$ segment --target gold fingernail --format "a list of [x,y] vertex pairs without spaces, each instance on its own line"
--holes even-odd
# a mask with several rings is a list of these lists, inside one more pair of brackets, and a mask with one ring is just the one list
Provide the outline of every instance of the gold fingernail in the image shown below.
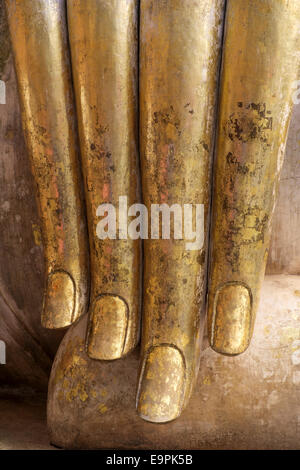
[[49,275],[47,283],[41,322],[45,328],[52,329],[64,328],[72,324],[75,305],[75,284],[70,274],[65,271],[54,271]]
[[214,305],[214,316],[212,330],[211,344],[213,349],[217,352],[229,355],[235,355],[243,353],[248,347],[250,340],[252,303],[250,290],[244,285],[237,283],[228,283],[219,289],[216,295]]
[[182,408],[184,396],[185,374],[185,362],[182,354],[178,349],[173,346],[167,345],[155,346],[147,355],[144,364],[141,376],[137,399],[137,410],[140,416],[147,421],[161,423],[170,421],[176,418],[180,415]]
[[121,358],[125,344],[128,320],[128,308],[126,302],[118,296],[112,295],[104,295],[97,298],[92,306],[89,330],[87,338],[87,352],[90,358],[101,360],[112,360]]

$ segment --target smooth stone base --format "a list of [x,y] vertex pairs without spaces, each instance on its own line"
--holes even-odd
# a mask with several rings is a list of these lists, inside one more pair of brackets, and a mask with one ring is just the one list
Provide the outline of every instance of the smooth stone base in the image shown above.
[[53,367],[49,386],[48,409],[48,426],[52,443],[67,449],[254,449],[300,449],[300,276],[280,276],[267,276],[263,286],[261,302],[251,347],[242,355],[235,357],[224,357],[207,348],[203,351],[197,385],[190,402],[178,420],[165,424],[152,424],[139,418],[135,409],[135,401],[138,361],[138,350],[120,361],[102,362],[89,359],[84,351],[84,341],[86,329],[86,316],[68,331],[60,347]]

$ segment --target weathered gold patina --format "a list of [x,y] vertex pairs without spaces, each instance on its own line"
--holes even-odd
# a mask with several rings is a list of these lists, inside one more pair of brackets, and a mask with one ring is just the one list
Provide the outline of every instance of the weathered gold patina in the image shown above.
[[[47,270],[47,280],[42,321],[48,329],[69,326],[87,310],[89,278],[87,240],[78,160],[75,112],[68,47],[70,43],[90,246],[91,294],[89,312],[68,334],[74,338],[75,348],[63,343],[53,370],[53,387],[49,389],[63,404],[65,399],[80,416],[81,406],[93,410],[97,399],[97,412],[104,415],[108,408],[96,386],[95,359],[110,360],[121,358],[135,347],[139,339],[141,293],[143,288],[143,328],[137,396],[137,411],[142,418],[153,423],[163,423],[176,419],[188,402],[197,376],[205,314],[207,260],[209,237],[211,186],[220,56],[223,28],[224,0],[10,0],[6,0],[23,114],[23,123],[40,205]],[[268,250],[271,225],[299,65],[300,0],[228,0],[225,29],[214,177],[208,312],[209,341],[214,350],[225,355],[236,355],[245,351],[251,339]],[[102,203],[118,206],[120,196],[126,196],[128,207],[141,201],[138,147],[140,138],[143,201],[151,215],[152,204],[205,205],[204,245],[201,250],[187,250],[186,238],[152,239],[145,240],[144,282],[141,286],[141,243],[118,231],[114,240],[97,238],[98,208]],[[140,133],[138,138],[138,15],[140,11]],[[88,372],[91,363],[94,374]]]
[[60,0],[7,0],[6,4],[17,75],[25,135],[33,173],[37,186],[37,192],[42,224],[47,276],[42,317],[42,324],[48,328],[59,328],[68,326],[86,312],[88,300],[88,254],[85,218],[81,195],[81,186],[77,144],[75,110],[73,104],[73,98],[64,2]]
[[300,4],[298,0],[228,0],[227,6],[221,83],[218,133],[214,171],[213,218],[211,237],[211,262],[208,313],[208,327],[211,346],[218,352],[230,355],[242,353],[248,346],[252,335],[262,281],[264,276],[270,237],[271,222],[276,200],[279,178],[283,160],[292,106],[292,96],[296,89],[295,82],[298,74],[300,42],[299,30],[300,16]]
[[90,241],[91,279],[90,323],[87,339],[87,351],[93,359],[117,359],[135,347],[139,338],[141,283],[141,241],[128,239],[126,235],[116,234],[117,239],[99,239],[96,234],[96,227],[100,219],[97,215],[97,209],[100,204],[110,203],[118,207],[119,196],[127,196],[127,206],[140,202],[140,192],[138,150],[137,51],[138,2],[134,0],[123,1],[115,0],[67,0],[68,17],[73,73],[75,87],[84,180]]
[[138,412],[144,419],[155,422],[167,422],[179,416],[189,397],[197,374],[204,313],[204,304],[206,285],[207,233],[209,214],[211,161],[219,58],[222,33],[223,0],[203,0],[187,4],[181,0],[159,1],[141,0],[140,76],[140,129],[143,199],[150,213],[151,204],[178,204],[182,207],[186,204],[205,204],[205,241],[202,250],[190,251],[186,249],[186,240],[163,239],[157,240],[145,240],[144,297],[142,353],[137,402]]

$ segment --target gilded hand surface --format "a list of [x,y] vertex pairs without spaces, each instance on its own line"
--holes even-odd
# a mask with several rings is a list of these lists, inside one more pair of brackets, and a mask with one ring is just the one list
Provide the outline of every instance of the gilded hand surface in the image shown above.
[[[220,86],[219,107],[217,97],[224,11],[224,0],[185,2],[181,0],[141,0],[140,11],[136,0],[67,0],[67,18],[64,1],[6,0],[29,154],[37,186],[46,251],[47,275],[43,320],[45,327],[56,328],[70,325],[89,309],[85,347],[90,358],[105,360],[119,359],[132,350],[139,341],[140,305],[143,296],[141,357],[137,396],[137,408],[140,416],[149,421],[166,422],[177,418],[187,404],[197,375],[205,314],[210,205],[212,199],[208,308],[208,329],[211,346],[221,354],[236,355],[246,350],[251,338],[266,261],[271,223],[290,116],[292,89],[298,70],[298,23],[300,8],[298,1],[228,0],[227,5]],[[186,251],[185,240],[144,240],[143,288],[141,284],[141,246],[139,240],[100,240],[96,237],[97,207],[104,203],[115,203],[120,196],[127,195],[130,204],[142,201],[150,211],[151,204],[205,204],[205,240],[202,250]],[[81,155],[78,159],[75,111],[66,25],[67,20]],[[53,365],[64,375],[63,360],[70,352],[59,351],[60,363]],[[84,214],[86,204],[90,260],[88,269],[88,245]],[[85,204],[80,194],[81,181],[79,160],[82,168]],[[214,124],[218,120],[214,161]],[[89,272],[91,276],[91,292],[88,296]],[[138,12],[140,29],[138,46]],[[138,47],[140,52],[138,81]]]

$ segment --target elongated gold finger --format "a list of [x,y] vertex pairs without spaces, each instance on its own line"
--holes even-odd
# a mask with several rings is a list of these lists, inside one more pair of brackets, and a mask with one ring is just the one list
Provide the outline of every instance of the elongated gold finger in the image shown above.
[[7,0],[6,3],[18,82],[22,113],[22,118],[31,166],[37,186],[37,192],[42,224],[47,276],[42,317],[42,324],[48,328],[59,328],[68,326],[86,312],[88,297],[88,259],[86,226],[81,196],[80,179],[71,79],[66,30],[65,3],[61,0]]
[[253,0],[228,0],[227,5],[226,25],[221,84],[221,96],[216,154],[214,187],[210,284],[208,312],[208,327],[211,346],[218,352],[230,355],[242,353],[248,346],[252,335],[261,285],[264,275],[270,236],[271,220],[274,209],[292,106],[292,97],[299,65],[299,36],[300,4],[298,0],[285,1]]
[[[140,201],[139,167],[137,143],[137,12],[138,2],[134,0],[68,0],[68,10],[69,32],[72,56],[72,64],[77,104],[87,207],[90,242],[91,270],[91,301],[87,339],[87,351],[90,357],[96,359],[116,359],[128,353],[137,343],[139,336],[140,295],[141,269],[141,242],[128,237],[127,230],[120,222],[121,217],[127,217],[127,208]],[[116,230],[105,237],[103,219],[99,218],[107,212],[118,215],[118,229],[109,223],[105,230]]]
[[[177,418],[188,401],[197,373],[203,322],[203,309],[206,282],[205,269],[210,190],[210,174],[219,55],[222,29],[223,1],[199,0],[193,2],[178,0],[163,1],[141,0],[140,82],[140,127],[143,199],[151,218],[151,239],[144,241],[144,303],[141,368],[138,387],[137,402],[138,414],[147,421],[166,422]],[[156,239],[155,213],[158,209],[156,205],[176,211],[174,217],[177,221],[168,237]],[[189,233],[188,216],[193,213],[193,228],[196,232],[192,237]],[[199,221],[204,204],[204,224]],[[176,233],[184,218],[183,231]]]

